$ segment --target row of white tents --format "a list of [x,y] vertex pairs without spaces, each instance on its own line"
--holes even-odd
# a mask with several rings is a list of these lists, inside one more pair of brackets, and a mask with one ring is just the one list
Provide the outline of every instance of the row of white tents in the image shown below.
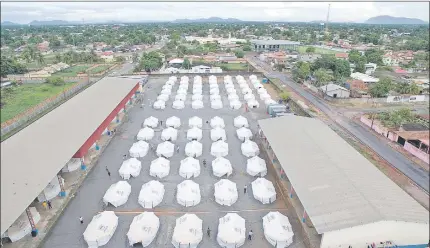
[[[186,214],[176,219],[172,237],[172,245],[176,248],[186,247],[195,248],[199,245],[203,238],[203,222],[196,214]],[[118,225],[118,218],[113,211],[104,211],[94,216],[83,234],[85,240],[89,247],[95,248],[107,244],[114,234]],[[236,213],[228,213],[219,219],[218,224],[216,240],[221,247],[239,247],[245,244],[246,236],[246,220]],[[270,212],[262,217],[264,235],[267,241],[275,247],[288,247],[293,241],[294,234],[289,219],[285,216],[278,212]],[[126,235],[131,246],[137,243],[141,243],[143,247],[149,246],[155,238],[160,228],[160,219],[152,212],[144,212],[132,218],[133,220]]]
[[252,89],[251,89],[246,81],[243,76],[239,75],[235,77],[243,95],[244,100],[246,101],[249,108],[257,108],[259,107],[259,103],[256,99],[253,93],[252,94]]

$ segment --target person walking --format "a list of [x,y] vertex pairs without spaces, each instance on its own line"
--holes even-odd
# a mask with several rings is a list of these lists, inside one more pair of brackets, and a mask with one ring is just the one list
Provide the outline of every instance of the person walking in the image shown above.
[[110,178],[111,174],[109,170],[107,170],[107,173]]
[[47,203],[45,200],[42,204],[42,205],[45,209],[46,211],[48,209],[47,204]]
[[83,217],[81,215],[79,218],[80,223],[83,224]]
[[126,160],[127,156],[125,153],[123,156],[123,160]]
[[204,158],[203,163],[203,164],[206,169],[206,160]]
[[245,185],[244,188],[244,194],[248,193],[247,192],[247,185]]
[[160,125],[162,128],[163,123],[162,119],[161,121],[160,119]]
[[251,229],[248,234],[248,240],[252,240],[253,233]]
[[209,227],[207,229],[207,234],[209,238],[210,236],[211,231]]
[[52,206],[50,201],[47,201],[48,208],[51,209],[52,209]]
[[178,152],[176,153],[179,153],[180,148],[178,144],[176,151]]

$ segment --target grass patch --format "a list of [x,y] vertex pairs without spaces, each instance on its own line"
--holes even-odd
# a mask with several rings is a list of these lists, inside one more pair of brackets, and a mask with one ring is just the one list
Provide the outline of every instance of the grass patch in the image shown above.
[[85,71],[91,66],[87,65],[76,65],[78,66],[73,66],[59,72],[52,74],[53,76],[66,77],[74,77],[78,75],[80,73],[85,73]]
[[[315,47],[315,54],[334,54],[339,53],[339,52],[327,49]],[[301,54],[306,54],[306,49],[309,47],[307,46],[299,46],[298,51]]]
[[68,83],[62,86],[55,86],[47,84],[25,84],[20,86],[16,86],[8,89],[1,89],[1,100],[2,104],[1,113],[1,123],[11,119],[33,107],[42,102],[46,99],[53,96],[58,94],[64,90],[71,87],[75,83]]
[[36,61],[33,61],[29,63],[26,63],[27,68],[31,70],[41,69],[49,64],[55,64],[55,57],[56,53],[52,53],[50,54],[44,55],[44,60],[45,64],[42,65],[37,63]]
[[220,67],[224,70],[229,71],[247,71],[248,69],[248,65],[244,63],[233,63],[229,64],[225,63],[219,63],[214,65]]
[[92,74],[97,74],[102,72],[106,70],[112,66],[113,65],[99,65],[87,71]]

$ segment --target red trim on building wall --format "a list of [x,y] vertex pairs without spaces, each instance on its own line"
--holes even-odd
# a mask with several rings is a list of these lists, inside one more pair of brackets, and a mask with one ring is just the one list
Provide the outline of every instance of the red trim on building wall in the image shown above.
[[136,85],[127,95],[117,106],[107,117],[101,124],[93,133],[74,155],[73,158],[80,158],[86,155],[91,146],[100,138],[104,130],[108,127],[111,122],[119,112],[127,103],[139,88],[139,83],[136,84]]

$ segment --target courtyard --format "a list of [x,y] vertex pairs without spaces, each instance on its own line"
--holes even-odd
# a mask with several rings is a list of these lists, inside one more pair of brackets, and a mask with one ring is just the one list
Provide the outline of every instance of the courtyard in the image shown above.
[[[252,241],[246,240],[242,247],[254,247],[258,248],[273,247],[264,237],[262,222],[262,217],[272,211],[278,211],[288,217],[294,232],[294,241],[289,247],[304,247],[303,238],[299,229],[300,223],[291,207],[287,206],[271,172],[271,163],[267,161],[268,172],[265,178],[271,181],[275,186],[277,195],[276,201],[270,204],[264,204],[254,199],[251,184],[256,178],[246,173],[247,156],[242,155],[241,142],[237,137],[233,119],[240,115],[246,117],[255,139],[258,128],[256,120],[268,118],[264,102],[258,99],[258,95],[254,89],[253,91],[260,106],[246,111],[244,107],[245,102],[234,76],[233,81],[243,107],[235,111],[230,108],[222,77],[218,77],[219,93],[223,105],[222,109],[212,109],[210,103],[208,77],[203,77],[203,87],[202,91],[204,108],[200,109],[191,108],[191,94],[194,77],[190,77],[187,97],[185,101],[185,108],[179,110],[171,107],[178,88],[179,80],[173,87],[172,92],[164,110],[156,110],[152,106],[168,77],[159,76],[150,78],[144,89],[143,108],[136,106],[130,109],[124,122],[113,139],[101,154],[97,163],[82,184],[47,237],[42,247],[50,248],[63,247],[87,247],[83,233],[94,215],[105,210],[114,211],[119,218],[116,230],[109,242],[102,247],[112,248],[125,247],[129,246],[126,234],[133,219],[137,215],[146,211],[154,212],[160,218],[160,227],[157,235],[152,243],[147,247],[173,247],[171,242],[176,219],[187,213],[195,213],[203,222],[203,239],[198,246],[206,248],[220,247],[216,239],[219,219],[229,213],[236,213],[246,220],[246,235],[251,229],[254,234]],[[162,129],[166,129],[165,121],[170,117],[175,116],[180,118],[181,125],[178,129],[178,135],[177,140],[171,142],[180,148],[178,153],[175,148],[173,156],[169,158],[170,162],[170,173],[162,179],[157,179],[149,175],[151,161],[159,157],[151,150],[142,158],[138,158],[142,163],[142,169],[139,176],[130,178],[127,182],[131,185],[131,193],[126,203],[116,208],[111,205],[105,206],[102,199],[106,191],[112,184],[122,180],[118,172],[123,160],[123,155],[128,155],[130,147],[136,142],[136,136],[141,128],[143,121],[151,115],[164,123],[154,128],[155,136],[147,142],[154,147],[163,142],[161,138]],[[184,207],[176,202],[176,187],[185,179],[178,174],[180,161],[186,158],[185,147],[187,143],[188,120],[195,115],[203,120],[202,128],[203,136],[200,142],[203,146],[202,155],[196,158],[200,161],[201,172],[197,177],[190,179],[200,185],[201,201],[196,206]],[[231,206],[222,206],[215,202],[214,193],[214,184],[221,179],[213,175],[211,164],[215,157],[211,155],[210,120],[216,116],[221,117],[225,122],[226,141],[229,147],[228,155],[224,157],[229,160],[233,168],[233,173],[227,178],[236,184],[238,193],[238,200]],[[143,209],[138,202],[139,193],[143,184],[155,179],[163,184],[165,188],[164,198],[160,204],[152,209]],[[205,234],[208,227],[212,231],[210,238]],[[80,224],[79,219],[82,215],[85,224]],[[260,157],[266,159],[261,149]],[[247,194],[242,190],[247,185]],[[205,167],[201,161],[208,161]],[[109,177],[106,168],[112,173]],[[245,77],[249,84],[249,79]]]

